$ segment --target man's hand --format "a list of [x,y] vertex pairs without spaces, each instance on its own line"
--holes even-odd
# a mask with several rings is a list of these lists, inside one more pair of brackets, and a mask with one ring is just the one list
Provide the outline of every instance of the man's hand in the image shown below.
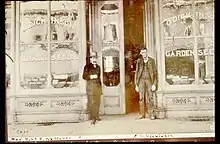
[[97,77],[97,75],[90,75],[90,79],[96,79]]
[[152,85],[152,91],[155,91],[156,90],[156,86],[154,85]]
[[136,84],[135,90],[138,92],[139,92],[139,88]]

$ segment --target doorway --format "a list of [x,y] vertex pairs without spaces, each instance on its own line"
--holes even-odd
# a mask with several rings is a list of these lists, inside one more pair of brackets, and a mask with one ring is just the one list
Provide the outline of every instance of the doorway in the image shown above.
[[139,57],[140,48],[145,45],[145,1],[143,0],[131,0],[127,1],[124,1],[123,8],[124,6],[124,41],[125,47],[124,45],[125,51],[125,90],[126,110],[126,114],[130,113],[139,112],[139,94],[135,91],[134,78],[136,61]]

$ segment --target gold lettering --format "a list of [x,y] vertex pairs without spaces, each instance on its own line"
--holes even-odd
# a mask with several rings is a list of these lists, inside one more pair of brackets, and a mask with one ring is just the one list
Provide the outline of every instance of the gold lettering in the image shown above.
[[186,50],[185,52],[185,56],[190,56],[190,50]]
[[181,51],[176,51],[176,56],[181,56]]
[[33,21],[29,21],[28,26],[30,27],[34,26],[34,22]]
[[170,57],[170,51],[166,51],[166,57]]
[[177,16],[174,16],[172,20],[174,21],[172,21],[173,23],[176,22],[178,20]]
[[41,20],[39,19],[37,20],[36,21],[36,25],[40,25],[41,24]]
[[175,57],[175,55],[174,51],[171,51],[171,57]]
[[181,51],[181,56],[187,56],[185,54],[185,50]]
[[64,60],[65,60],[67,56],[68,55],[64,54],[61,56],[63,61]]
[[167,25],[170,25],[171,23],[170,19],[169,21],[168,19],[166,22]]
[[61,60],[61,56],[62,58],[61,54],[57,54],[57,59],[58,61]]
[[205,56],[209,55],[209,50],[208,49],[204,49],[203,52],[203,53]]
[[192,50],[190,50],[190,56],[194,56],[194,51]]
[[198,50],[198,56],[202,56],[203,54],[203,50]]

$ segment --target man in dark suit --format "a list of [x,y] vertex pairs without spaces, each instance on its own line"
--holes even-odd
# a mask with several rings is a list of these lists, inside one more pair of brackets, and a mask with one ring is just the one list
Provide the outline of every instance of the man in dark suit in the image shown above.
[[146,100],[146,102],[149,115],[152,120],[156,118],[155,116],[156,101],[155,96],[152,92],[156,91],[158,83],[157,70],[154,59],[148,56],[147,50],[146,48],[142,48],[140,53],[142,57],[141,57],[137,59],[135,77],[135,89],[138,93],[139,91],[140,103],[140,112],[141,116],[138,118],[141,119],[145,118],[145,108],[144,103],[145,105],[144,97]]
[[88,98],[88,107],[87,107],[89,111],[89,119],[92,120],[91,124],[94,125],[98,119],[99,120],[100,120],[99,115],[100,101],[102,93],[102,89],[100,75],[100,67],[97,63],[97,54],[96,52],[92,52],[90,56],[90,63],[84,66],[83,79],[87,81],[86,88],[86,90]]

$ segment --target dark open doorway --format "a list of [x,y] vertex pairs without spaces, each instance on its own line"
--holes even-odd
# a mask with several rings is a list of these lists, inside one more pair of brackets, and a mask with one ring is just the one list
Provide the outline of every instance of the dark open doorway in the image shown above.
[[134,78],[136,61],[139,56],[140,47],[145,45],[144,37],[145,33],[144,32],[144,15],[145,17],[144,10],[144,0],[130,0],[128,1],[124,1],[124,32],[125,52],[125,71],[126,101],[126,113],[138,112],[139,110],[139,94],[135,91]]

